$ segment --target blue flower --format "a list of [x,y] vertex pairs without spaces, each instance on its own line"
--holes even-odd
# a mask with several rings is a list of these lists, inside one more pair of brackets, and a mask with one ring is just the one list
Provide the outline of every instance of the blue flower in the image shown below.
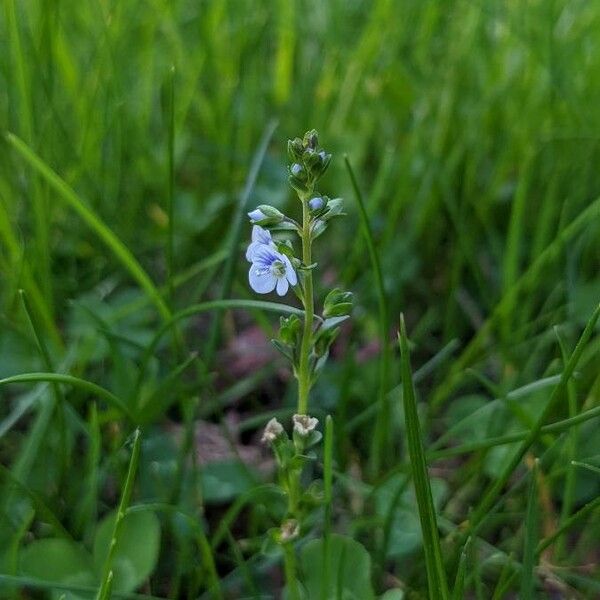
[[266,216],[260,209],[257,208],[252,211],[247,213],[250,220],[253,223],[259,222],[267,218],[267,214]]
[[254,247],[252,254],[252,264],[249,271],[249,281],[250,285],[255,292],[262,294],[269,293],[276,289],[278,295],[282,296],[286,294],[290,285],[295,286],[297,283],[297,276],[288,257],[266,244],[260,244]]
[[291,166],[290,171],[292,175],[298,177],[303,171],[303,167],[299,163],[295,163]]
[[252,240],[246,252],[246,258],[249,262],[253,262],[254,253],[263,246],[269,247],[276,251],[276,246],[272,239],[271,233],[267,230],[257,225],[253,225],[251,241]]

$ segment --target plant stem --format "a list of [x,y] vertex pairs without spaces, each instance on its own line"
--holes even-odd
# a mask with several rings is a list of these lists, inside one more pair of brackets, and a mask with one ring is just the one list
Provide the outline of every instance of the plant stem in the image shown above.
[[[311,385],[310,364],[309,364],[314,314],[313,285],[312,270],[307,270],[304,277],[303,300],[305,314],[303,335],[301,344],[298,374],[298,414],[307,414],[310,389]],[[303,207],[302,240],[302,260],[305,267],[311,266],[311,253],[310,213],[308,204],[309,194],[301,198]]]
[[300,597],[296,572],[296,559],[293,546],[291,543],[283,543],[284,561],[286,582],[290,600],[300,600]]

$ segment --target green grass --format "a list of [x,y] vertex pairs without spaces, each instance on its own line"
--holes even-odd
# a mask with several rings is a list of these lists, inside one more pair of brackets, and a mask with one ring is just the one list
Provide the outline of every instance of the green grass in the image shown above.
[[[598,598],[600,570],[594,557],[600,535],[598,466],[600,247],[600,8],[593,2],[555,0],[551,2],[339,0],[107,1],[5,0],[0,16],[0,597],[104,597],[277,598],[283,562],[266,542],[269,529],[280,523],[282,504],[259,441],[263,425],[274,415],[288,424],[296,403],[295,386],[284,364],[265,350],[281,313],[303,315],[295,298],[258,298],[248,287],[244,246],[250,235],[244,212],[263,202],[294,213],[298,208],[286,184],[285,141],[314,127],[334,159],[321,185],[323,194],[345,197],[346,218],[335,220],[314,246],[316,299],[335,285],[354,292],[355,308],[310,399],[327,443],[318,447],[314,476],[323,480],[323,502],[311,512],[295,564],[301,584],[309,581],[310,538],[323,538],[326,566],[321,597],[364,555],[337,534],[351,536],[369,551],[374,595],[402,588],[406,598],[537,598],[561,588],[568,597]],[[95,561],[98,532],[121,498],[126,515],[140,513],[160,524],[156,554],[143,536],[128,536],[132,555],[116,557],[145,579],[111,579]],[[39,542],[56,539],[76,558],[65,564],[44,559]],[[127,480],[131,450],[125,443],[140,426],[138,471]],[[400,312],[406,321],[401,354],[395,344]]]

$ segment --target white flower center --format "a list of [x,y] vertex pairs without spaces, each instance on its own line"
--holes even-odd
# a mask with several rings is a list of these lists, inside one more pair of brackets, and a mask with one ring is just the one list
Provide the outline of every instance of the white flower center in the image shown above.
[[281,261],[277,260],[273,262],[271,266],[272,272],[276,277],[280,278],[285,276],[286,271],[286,267],[284,263]]

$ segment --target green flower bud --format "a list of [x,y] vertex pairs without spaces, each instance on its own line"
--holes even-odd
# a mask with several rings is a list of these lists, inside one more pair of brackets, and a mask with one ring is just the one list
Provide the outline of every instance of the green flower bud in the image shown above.
[[297,137],[292,140],[288,140],[288,145],[287,147],[289,160],[293,163],[300,161],[304,150],[303,141]]
[[280,223],[286,218],[284,214],[274,207],[269,205],[259,205],[256,210],[260,211],[264,215],[264,219],[259,222],[262,224],[275,225]]
[[303,154],[304,163],[308,172],[315,178],[318,178],[321,173],[322,169],[322,161],[319,153],[309,150],[308,150]]
[[305,148],[310,148],[316,150],[318,146],[318,135],[317,131],[313,129],[305,133],[303,140],[303,144]]
[[323,175],[327,169],[331,161],[332,155],[325,152],[326,151],[321,151],[318,155],[320,159],[321,167],[320,171],[320,175]]
[[306,184],[305,179],[301,179],[291,174],[288,179],[290,186],[300,194],[304,194],[308,192],[308,188]]

